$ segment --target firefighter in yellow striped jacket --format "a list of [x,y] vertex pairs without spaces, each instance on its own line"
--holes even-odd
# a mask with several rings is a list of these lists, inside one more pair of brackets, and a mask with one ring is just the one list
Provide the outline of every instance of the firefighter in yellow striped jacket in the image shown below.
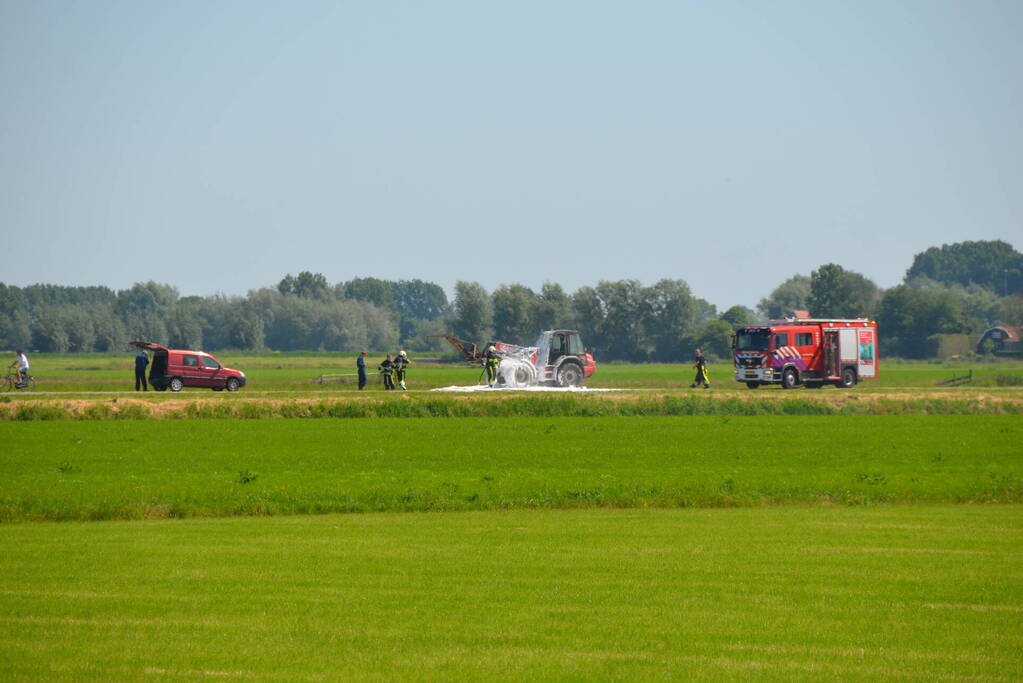
[[689,388],[694,388],[701,385],[708,390],[710,385],[706,365],[706,361],[700,349],[696,349],[695,354],[695,360],[694,367],[696,370],[696,376]]
[[500,363],[500,357],[497,352],[495,344],[492,341],[487,347],[485,355],[485,364],[488,386],[493,387],[497,378],[497,369]]

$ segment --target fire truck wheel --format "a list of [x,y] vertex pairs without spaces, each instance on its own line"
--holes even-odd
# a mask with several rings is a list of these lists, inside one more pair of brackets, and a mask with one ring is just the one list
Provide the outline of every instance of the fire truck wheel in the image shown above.
[[784,371],[782,378],[782,388],[787,389],[792,389],[796,387],[798,382],[798,377],[795,370],[791,368],[789,368]]
[[844,388],[851,388],[855,386],[857,382],[856,371],[852,368],[846,368],[843,372],[841,382],[841,386]]
[[746,381],[746,386],[751,389],[755,389],[759,387],[761,383],[753,381],[748,381],[747,383]]

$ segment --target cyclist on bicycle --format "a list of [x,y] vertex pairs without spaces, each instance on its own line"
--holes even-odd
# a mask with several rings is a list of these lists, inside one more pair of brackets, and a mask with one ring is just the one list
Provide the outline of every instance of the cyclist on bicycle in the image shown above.
[[17,385],[21,386],[24,382],[29,370],[29,362],[24,351],[19,348],[16,352],[16,357],[15,361],[11,363],[9,367],[15,368],[17,375]]

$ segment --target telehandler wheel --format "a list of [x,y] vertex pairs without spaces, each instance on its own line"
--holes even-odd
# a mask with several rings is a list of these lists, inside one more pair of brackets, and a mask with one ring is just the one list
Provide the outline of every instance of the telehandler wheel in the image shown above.
[[516,368],[512,374],[512,378],[514,385],[519,387],[528,386],[531,382],[532,377],[530,372],[524,367],[521,366]]
[[782,389],[794,389],[798,383],[798,377],[796,372],[793,368],[788,368],[783,372],[782,381]]
[[515,361],[502,363],[498,371],[498,378],[499,384],[509,388],[524,388],[532,385],[535,381],[535,373],[531,365]]
[[558,369],[557,376],[557,384],[561,387],[580,386],[583,378],[582,368],[577,364],[573,362],[566,362]]

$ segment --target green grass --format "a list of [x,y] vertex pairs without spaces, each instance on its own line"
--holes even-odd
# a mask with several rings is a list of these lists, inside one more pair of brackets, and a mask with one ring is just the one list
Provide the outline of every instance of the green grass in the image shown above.
[[846,680],[1023,679],[1023,508],[1016,506],[886,506],[866,508],[768,508],[717,510],[596,510],[396,514],[84,524],[0,525],[0,656],[4,678],[14,680],[187,680],[204,678],[302,680],[458,679],[485,680],[563,679]]
[[519,508],[741,506],[753,505],[957,501],[1018,502],[1023,491],[1023,461],[1019,447],[1023,426],[1017,416],[905,416],[636,417],[467,419],[115,421],[0,423],[5,450],[0,458],[0,521],[115,519],[204,516]]
[[[833,404],[812,398],[841,392],[762,392],[741,398],[707,392],[667,392],[605,396],[329,396],[304,401],[191,392],[154,420],[167,395],[141,403],[105,397],[72,408],[66,400],[13,400],[0,408],[21,419],[0,424],[0,680],[256,679],[674,679],[877,680],[887,678],[1013,680],[1023,679],[1023,428],[1018,415],[898,413],[977,413],[999,393],[936,399],[910,388],[904,398],[864,393]],[[608,365],[610,380],[663,380],[669,367]],[[465,369],[437,367],[438,377]]]

